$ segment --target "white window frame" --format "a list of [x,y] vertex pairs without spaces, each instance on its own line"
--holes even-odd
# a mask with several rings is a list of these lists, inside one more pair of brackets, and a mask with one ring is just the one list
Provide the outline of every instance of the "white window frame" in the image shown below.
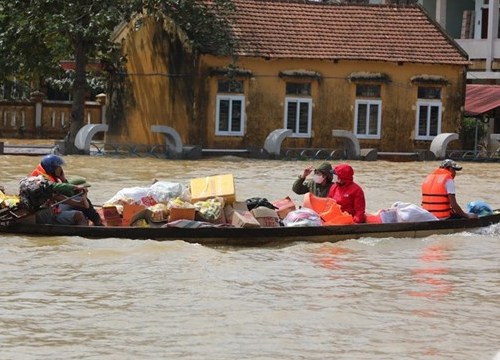
[[[356,99],[355,102],[354,127],[354,132],[357,138],[366,139],[380,139],[381,133],[382,100],[374,100],[360,99]],[[366,116],[369,117],[363,120],[366,124],[366,133],[362,134],[357,132],[359,119],[358,114],[360,105],[368,105],[368,110]],[[377,134],[369,134],[369,128],[368,124],[370,112],[370,106],[378,106],[377,119]]]
[[[418,100],[416,104],[416,110],[415,133],[415,140],[432,140],[441,133],[442,117],[442,100]],[[437,135],[429,135],[430,129],[430,115],[431,113],[430,108],[433,107],[438,107],[438,114]],[[420,111],[422,107],[427,107],[429,111],[428,110],[428,115],[426,121],[426,135],[419,135],[419,127]]]
[[300,104],[304,104],[304,103],[308,105],[307,133],[298,133],[299,127],[299,117],[300,113],[298,110],[296,113],[296,128],[292,130],[292,134],[291,137],[304,138],[310,138],[312,131],[312,98],[298,97],[292,97],[288,96],[285,98],[284,115],[284,128],[288,130],[288,123],[287,125],[288,117],[288,108],[290,103],[295,103],[297,106],[297,111]]
[[[222,95],[216,95],[216,102],[215,135],[218,136],[243,136],[245,132],[245,95],[230,95],[224,94]],[[220,130],[220,103],[225,100],[229,100],[229,115],[232,114],[233,101],[241,101],[240,127],[240,131],[232,131]],[[228,128],[231,129],[232,118],[230,116],[229,120],[229,124]]]

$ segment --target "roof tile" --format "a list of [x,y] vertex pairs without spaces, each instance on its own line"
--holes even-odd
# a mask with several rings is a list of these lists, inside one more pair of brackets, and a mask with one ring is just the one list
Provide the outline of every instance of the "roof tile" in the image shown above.
[[463,65],[468,64],[467,55],[418,6],[371,5],[330,4],[288,0],[233,0],[237,10],[232,28],[237,41],[236,53],[241,56],[261,56],[271,58],[290,58],[393,61],[425,63],[456,64]]

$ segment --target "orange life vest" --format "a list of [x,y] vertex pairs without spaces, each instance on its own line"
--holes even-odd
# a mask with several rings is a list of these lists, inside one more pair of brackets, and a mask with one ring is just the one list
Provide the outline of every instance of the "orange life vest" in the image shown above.
[[453,179],[450,172],[446,169],[438,168],[429,175],[427,176],[422,185],[422,207],[436,216],[441,219],[447,218],[452,215],[452,211],[451,206],[446,188],[446,182],[451,179]]
[[337,225],[354,224],[353,216],[346,212],[342,212],[340,205],[338,205],[334,199],[316,196],[310,192],[309,192],[304,195],[304,200],[303,205],[305,208],[309,208],[313,210],[320,215],[324,225]]
[[41,175],[45,178],[52,182],[56,183],[61,181],[55,177],[49,175],[41,165],[42,164],[38,164],[36,168],[32,171],[31,176],[37,176]]

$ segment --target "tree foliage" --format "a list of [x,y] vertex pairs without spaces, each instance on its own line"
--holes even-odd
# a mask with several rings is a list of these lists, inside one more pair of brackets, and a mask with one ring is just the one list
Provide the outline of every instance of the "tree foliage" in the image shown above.
[[73,84],[73,101],[70,132],[68,138],[68,144],[73,144],[77,132],[83,124],[84,98],[86,89],[86,65],[90,59],[98,59],[109,65],[108,70],[113,68],[119,60],[117,45],[110,42],[112,32],[121,22],[129,20],[137,14],[150,14],[160,19],[165,16],[172,18],[192,39],[194,47],[203,52],[208,51],[227,54],[231,52],[231,38],[228,28],[227,20],[232,9],[232,0],[57,0],[0,0],[0,78],[0,82],[14,78],[31,83],[35,89],[39,86],[41,79],[57,76],[60,71],[60,60],[74,59],[75,69]]
[[468,150],[474,150],[477,145],[481,144],[487,135],[487,131],[485,123],[479,118],[469,117],[465,117],[461,122],[459,130],[459,137],[461,140],[463,149]]

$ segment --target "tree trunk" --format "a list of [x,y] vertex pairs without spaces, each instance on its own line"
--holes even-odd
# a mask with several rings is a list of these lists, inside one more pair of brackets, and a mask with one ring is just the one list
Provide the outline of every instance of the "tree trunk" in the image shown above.
[[77,39],[74,44],[75,48],[75,78],[73,86],[73,100],[72,104],[70,129],[69,133],[65,140],[65,150],[66,154],[72,154],[79,153],[79,151],[75,146],[75,139],[78,132],[84,123],[84,114],[86,85],[86,66],[88,61],[85,46],[83,39]]

